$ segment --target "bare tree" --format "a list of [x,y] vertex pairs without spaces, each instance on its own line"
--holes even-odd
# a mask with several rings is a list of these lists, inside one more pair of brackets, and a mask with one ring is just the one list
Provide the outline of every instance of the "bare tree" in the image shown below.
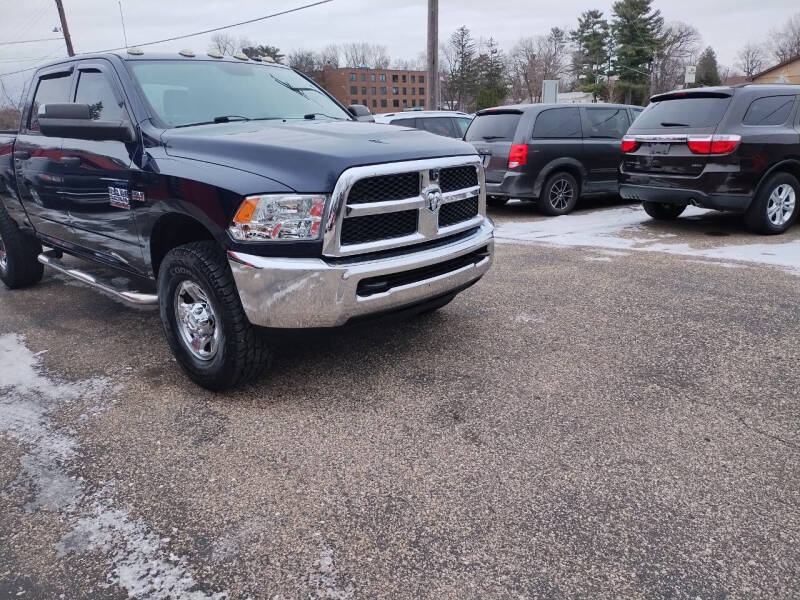
[[345,66],[351,68],[366,67],[376,69],[387,69],[391,61],[386,47],[381,45],[364,42],[351,42],[343,45],[342,50]]
[[426,52],[420,52],[415,59],[397,59],[393,61],[391,67],[392,69],[407,70],[426,70],[427,66]]
[[661,93],[683,86],[686,66],[694,64],[700,49],[701,36],[694,26],[681,22],[674,22],[666,25],[662,40],[662,47],[653,66],[652,94]]
[[336,44],[330,44],[323,49],[319,54],[317,58],[321,67],[328,66],[338,68],[340,65],[341,50]]
[[310,74],[320,69],[319,68],[318,56],[312,51],[308,50],[299,49],[289,54],[288,59],[288,65],[293,68],[303,73]]
[[765,52],[762,46],[749,41],[739,52],[737,55],[738,60],[736,65],[749,79],[763,70],[765,66],[766,60]]
[[218,52],[224,55],[233,55],[242,47],[233,36],[225,32],[217,32],[211,38],[211,42],[209,46],[209,50]]
[[800,12],[794,15],[780,28],[771,30],[768,46],[774,57],[779,62],[783,62],[791,59],[800,56]]
[[563,89],[570,88],[569,75],[569,66],[570,52],[564,31],[554,27],[548,35],[521,39],[512,50],[509,56],[509,72],[511,76],[511,95],[516,101],[533,102],[540,102],[543,81],[550,79],[564,80]]

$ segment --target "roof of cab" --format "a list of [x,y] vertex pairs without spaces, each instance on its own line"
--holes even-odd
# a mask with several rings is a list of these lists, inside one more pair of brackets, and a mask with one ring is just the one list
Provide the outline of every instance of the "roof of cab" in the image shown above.
[[603,108],[644,108],[640,106],[610,103],[539,103],[535,104],[520,104],[500,106],[484,109],[477,111],[476,115],[480,116],[493,113],[514,112],[521,112],[554,108],[582,107]]
[[83,54],[55,60],[39,68],[45,69],[55,65],[73,62],[77,60],[104,59],[115,58],[125,61],[154,60],[173,60],[238,63],[255,63],[289,69],[288,66],[268,60],[262,60],[246,58],[238,58],[234,56],[213,56],[205,52],[196,53],[184,50],[172,52],[151,52],[143,51],[131,55],[131,50],[139,50],[132,47],[127,50],[123,50],[108,52]]

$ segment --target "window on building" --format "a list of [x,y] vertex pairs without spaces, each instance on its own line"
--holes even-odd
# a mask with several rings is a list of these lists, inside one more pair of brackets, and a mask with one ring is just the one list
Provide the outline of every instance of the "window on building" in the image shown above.
[[415,75],[411,75],[410,79],[411,83],[415,83],[416,79],[416,77]]
[[356,81],[357,79],[357,74],[355,73],[350,73],[349,76],[349,80],[352,81]]
[[366,94],[367,92],[367,88],[368,87],[364,86],[360,89],[362,90],[362,94]]
[[393,87],[392,89],[392,93],[396,95],[400,94],[399,93],[399,88],[397,87]]
[[420,99],[419,101],[419,105],[420,107],[424,107],[425,106],[425,102],[424,99]]
[[403,107],[406,108],[408,105],[408,101],[405,99],[403,99],[402,102]]
[[377,108],[377,100],[373,99],[372,102],[372,106],[373,108]]
[[411,90],[411,94],[412,96],[416,95],[416,88],[412,87]]
[[402,88],[402,93],[403,95],[407,95],[407,88],[405,87]]
[[362,82],[366,81],[366,75],[365,73],[361,73],[361,80]]
[[419,83],[423,83],[425,82],[425,78],[424,75],[420,75],[419,78]]
[[368,102],[367,99],[362,99],[361,105],[362,103],[364,106],[368,106]]
[[386,108],[388,105],[387,99],[381,99],[380,104],[380,105],[382,108]]
[[416,107],[417,105],[416,99],[412,99],[412,107]]
[[399,101],[400,100],[394,99],[393,102],[393,107],[398,108],[400,106]]
[[402,75],[402,82],[405,83],[406,83],[407,79],[406,75]]
[[387,93],[387,87],[383,86],[380,88],[380,92],[382,95],[386,95]]
[[422,96],[425,94],[425,89],[424,87],[420,87],[419,90],[419,95]]
[[356,94],[358,93],[358,89],[357,86],[350,86],[350,93],[352,94]]
[[376,80],[376,78],[375,74],[371,74],[370,76],[370,80],[373,82],[377,81]]
[[371,93],[372,95],[376,95],[377,91],[377,88],[375,87],[371,87]]
[[398,75],[392,75],[392,82],[398,82]]
[[386,82],[386,74],[380,74],[379,78],[381,82]]

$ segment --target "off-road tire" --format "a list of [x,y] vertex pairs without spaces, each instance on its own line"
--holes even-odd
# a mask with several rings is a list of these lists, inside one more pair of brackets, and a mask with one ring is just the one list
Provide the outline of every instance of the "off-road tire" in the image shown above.
[[0,204],[0,257],[4,256],[4,260],[0,259],[0,279],[9,289],[18,289],[38,283],[43,277],[44,266],[38,262],[37,257],[42,251],[42,247],[39,241],[31,235],[23,232],[8,214],[4,206]]
[[486,201],[487,205],[491,207],[500,207],[505,205],[509,201],[509,197],[497,196],[487,196]]
[[[263,372],[268,368],[272,355],[264,334],[250,323],[243,309],[230,267],[222,250],[216,243],[208,241],[187,244],[173,249],[165,257],[159,269],[158,280],[158,293],[161,319],[168,343],[178,363],[190,379],[200,386],[213,391],[221,391],[235,386]],[[207,361],[193,355],[181,337],[176,312],[175,299],[178,286],[184,281],[190,281],[199,286],[205,294],[216,316],[215,322],[221,333],[216,355]]]
[[643,201],[643,207],[646,213],[652,218],[658,220],[673,220],[680,216],[684,212],[688,205],[661,203],[657,202]]
[[[745,223],[749,229],[758,233],[769,235],[784,233],[797,219],[800,212],[800,183],[791,173],[779,172],[770,176],[761,186],[756,196],[744,216]],[[771,221],[768,213],[770,206],[770,197],[779,187],[788,185],[794,190],[794,203],[793,210],[785,222],[778,224]]]
[[[540,210],[545,214],[552,216],[558,216],[570,213],[576,207],[580,193],[580,185],[574,176],[564,171],[560,171],[550,176],[545,183],[541,191],[537,204]],[[554,200],[551,194],[555,194],[563,186],[565,191],[569,189],[569,198],[565,198],[563,202],[560,200]]]

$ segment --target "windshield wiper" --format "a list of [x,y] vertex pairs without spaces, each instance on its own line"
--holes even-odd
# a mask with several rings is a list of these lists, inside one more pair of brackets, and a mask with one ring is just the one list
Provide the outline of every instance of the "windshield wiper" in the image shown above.
[[502,139],[505,137],[503,136],[495,135],[491,135],[489,136],[482,136],[481,140],[482,139],[486,141],[489,141],[497,139]]
[[214,117],[213,122],[216,123],[227,123],[233,121],[248,121],[252,119],[244,116],[238,115],[223,115],[221,116]]
[[336,120],[348,120],[342,117],[337,117],[323,113],[319,112],[305,114],[303,118],[307,120],[314,120],[317,116],[321,116]]
[[662,122],[659,124],[663,127],[689,127],[690,125],[685,123],[673,122]]

